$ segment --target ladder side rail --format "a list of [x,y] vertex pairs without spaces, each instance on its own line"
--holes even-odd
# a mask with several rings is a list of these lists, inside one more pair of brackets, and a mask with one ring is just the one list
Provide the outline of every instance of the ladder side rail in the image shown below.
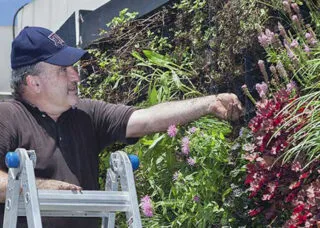
[[24,157],[23,162],[24,160],[24,164],[21,176],[22,185],[22,189],[24,198],[26,214],[28,226],[30,228],[42,228],[42,226],[40,210],[36,185],[34,170],[34,161],[30,160],[26,150],[21,150],[20,157]]
[[[118,191],[118,187],[119,185],[118,181],[118,177],[114,171],[110,168],[109,169],[108,167],[107,172],[105,187],[105,191]],[[115,213],[109,213],[107,217],[103,217],[102,219],[102,223],[101,227],[104,228],[114,228],[115,226]]]
[[130,211],[126,213],[127,221],[127,225],[131,228],[138,228],[142,227],[141,219],[139,210],[139,206],[138,202],[137,197],[133,172],[132,165],[126,153],[122,151],[117,151],[117,152],[121,158],[121,164],[118,168],[118,173],[120,177],[120,180],[121,190],[129,192],[129,196],[131,204],[131,209]]
[[18,168],[9,168],[8,173],[8,182],[6,190],[6,195],[5,208],[4,215],[3,228],[15,228],[17,224],[18,210],[18,203],[20,190],[21,182],[17,177],[16,175]]

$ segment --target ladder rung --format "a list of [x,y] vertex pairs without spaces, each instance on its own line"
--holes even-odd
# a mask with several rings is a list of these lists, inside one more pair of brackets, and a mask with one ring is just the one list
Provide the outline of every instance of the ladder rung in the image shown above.
[[[76,215],[79,217],[101,217],[106,216],[109,212],[122,211],[124,212],[132,210],[131,209],[128,192],[112,191],[88,191],[76,192],[68,190],[39,190],[38,193],[39,196],[40,212],[42,216],[63,216],[68,217]],[[18,216],[25,216],[24,201],[23,197],[20,195],[19,202],[19,207]]]

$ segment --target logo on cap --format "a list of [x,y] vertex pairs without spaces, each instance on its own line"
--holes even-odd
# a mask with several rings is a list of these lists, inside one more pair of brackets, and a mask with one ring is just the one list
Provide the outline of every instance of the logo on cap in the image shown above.
[[60,45],[60,47],[64,46],[65,43],[61,37],[59,37],[56,33],[52,33],[47,37],[52,41],[53,41],[55,46],[59,47]]

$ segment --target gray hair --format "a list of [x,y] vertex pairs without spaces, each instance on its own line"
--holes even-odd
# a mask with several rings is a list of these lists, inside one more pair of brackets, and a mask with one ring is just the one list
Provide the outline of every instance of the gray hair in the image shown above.
[[27,85],[26,81],[26,77],[29,75],[38,75],[41,73],[42,69],[40,62],[38,62],[38,63],[21,67],[17,69],[13,69],[12,71],[11,78],[11,87],[13,90],[13,96],[16,98],[21,98],[24,92],[24,86]]

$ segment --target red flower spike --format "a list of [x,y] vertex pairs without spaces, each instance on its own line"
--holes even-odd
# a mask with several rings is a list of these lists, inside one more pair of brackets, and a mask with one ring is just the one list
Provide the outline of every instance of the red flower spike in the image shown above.
[[262,207],[259,208],[251,210],[248,212],[249,216],[253,217],[260,213],[262,211]]
[[305,207],[304,204],[300,204],[294,208],[293,213],[293,214],[297,214],[303,211]]

